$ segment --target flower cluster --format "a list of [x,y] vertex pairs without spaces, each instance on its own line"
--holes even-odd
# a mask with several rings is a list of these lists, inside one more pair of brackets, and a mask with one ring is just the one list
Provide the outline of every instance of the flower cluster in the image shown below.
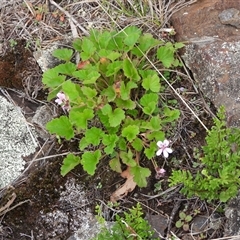
[[[169,146],[170,143],[171,142],[166,139],[162,142],[163,141],[158,141],[157,144],[158,148],[159,148],[157,152],[156,153],[157,156],[160,156],[162,153],[165,159],[169,157],[169,153],[170,155],[173,151]],[[158,179],[162,177],[164,177],[164,176],[166,172],[166,170],[162,167],[163,168],[157,167],[155,168],[156,174],[155,178]]]
[[57,99],[54,101],[58,104],[61,105],[62,109],[65,111],[69,111],[71,108],[70,103],[68,98],[63,92],[59,92],[57,95]]
[[161,179],[160,178],[165,176],[166,170],[162,168],[158,167],[155,169],[156,173],[155,178],[157,179]]

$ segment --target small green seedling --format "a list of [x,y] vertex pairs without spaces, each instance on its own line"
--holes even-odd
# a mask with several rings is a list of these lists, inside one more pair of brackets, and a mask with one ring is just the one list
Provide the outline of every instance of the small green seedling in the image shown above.
[[175,226],[178,228],[183,228],[184,231],[188,231],[189,229],[189,224],[192,220],[192,216],[191,215],[187,215],[185,212],[181,211],[180,210],[179,217],[180,219],[176,222]]

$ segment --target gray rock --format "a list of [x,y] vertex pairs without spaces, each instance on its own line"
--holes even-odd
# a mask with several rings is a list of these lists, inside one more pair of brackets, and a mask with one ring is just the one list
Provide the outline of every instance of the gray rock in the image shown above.
[[86,194],[82,185],[81,184],[77,184],[73,178],[69,178],[64,187],[60,197],[58,201],[57,208],[52,211],[45,213],[40,211],[40,216],[38,221],[42,227],[38,229],[37,239],[53,239],[58,237],[67,233],[72,233],[72,235],[68,237],[68,239],[77,240],[84,240],[94,238],[99,231],[101,227],[96,220],[95,216],[91,212],[91,210],[86,207],[89,203]]
[[11,103],[7,101],[4,97],[0,96],[0,117],[1,121],[0,128],[0,189],[10,184],[17,178],[21,175],[22,171],[24,168],[25,162],[23,158],[35,152],[37,146],[37,142],[35,140],[33,130],[26,120],[22,114],[20,109]]
[[66,40],[52,42],[52,44],[47,46],[45,49],[40,49],[32,54],[43,72],[56,66],[62,63],[62,62],[51,54],[57,49],[70,47],[71,45],[72,39],[68,38],[64,39]]
[[[240,24],[239,9],[239,1],[201,0],[191,5],[187,8],[183,8],[172,16],[172,24],[176,32],[176,41],[187,41],[185,50],[181,53],[187,66],[192,72],[197,83],[205,96],[212,100],[216,107],[224,104],[227,114],[227,121],[229,126],[235,126],[240,127],[240,47],[240,37],[238,28]],[[228,220],[225,225],[224,235],[229,236],[240,235],[240,195],[230,201],[226,209],[225,214]],[[218,228],[220,220],[213,223],[214,228]]]
[[36,128],[35,129],[38,134],[38,136],[42,138],[42,139],[46,139],[50,137],[51,136],[48,131],[47,131],[45,127],[48,122],[54,118],[54,115],[52,111],[49,106],[45,105],[44,105],[42,106],[41,106],[37,109],[35,114],[31,120],[30,121],[34,124]]
[[[225,210],[225,215],[227,219],[226,224],[225,222],[224,236],[227,236],[240,235],[240,194],[239,192],[238,196],[231,200]],[[239,240],[240,238],[240,237],[238,238]]]
[[219,14],[219,18],[222,24],[228,24],[233,26],[237,28],[240,28],[240,14],[239,10],[238,10],[234,8],[229,8],[231,9],[227,9],[223,11]]
[[[176,32],[176,41],[187,41],[186,48],[181,54],[188,68],[191,70],[198,85],[206,97],[210,99],[216,107],[223,105],[226,107],[228,126],[240,126],[240,99],[239,95],[240,91],[240,40],[239,29],[235,28],[240,24],[240,19],[238,10],[239,6],[239,1],[234,1],[202,0],[180,10],[172,16],[172,24]],[[223,22],[228,24],[221,24]]]

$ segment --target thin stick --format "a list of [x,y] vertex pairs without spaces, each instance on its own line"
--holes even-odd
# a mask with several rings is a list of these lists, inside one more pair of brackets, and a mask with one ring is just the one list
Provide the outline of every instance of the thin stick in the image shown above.
[[49,0],[50,3],[56,7],[61,11],[75,24],[84,34],[88,36],[89,34],[87,30],[81,26],[78,22],[70,13],[65,10],[54,1],[53,0]]

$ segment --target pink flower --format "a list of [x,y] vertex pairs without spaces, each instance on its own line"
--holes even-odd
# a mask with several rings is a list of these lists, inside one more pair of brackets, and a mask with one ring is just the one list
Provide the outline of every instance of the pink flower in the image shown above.
[[57,95],[58,98],[54,101],[58,104],[61,105],[67,101],[65,94],[61,92],[60,91]]
[[57,99],[54,101],[58,104],[61,105],[63,110],[69,111],[71,107],[70,108],[69,100],[63,92],[59,92],[57,95]]
[[162,176],[163,178],[166,172],[166,170],[162,168],[157,167],[155,170],[156,170],[156,174],[155,177],[156,179],[160,179]]
[[169,141],[165,139],[162,143],[162,141],[159,141],[158,140],[157,145],[159,148],[156,154],[158,156],[160,156],[162,153],[164,157],[167,158],[168,158],[169,154],[173,152],[173,150],[172,149],[168,147],[170,143]]

